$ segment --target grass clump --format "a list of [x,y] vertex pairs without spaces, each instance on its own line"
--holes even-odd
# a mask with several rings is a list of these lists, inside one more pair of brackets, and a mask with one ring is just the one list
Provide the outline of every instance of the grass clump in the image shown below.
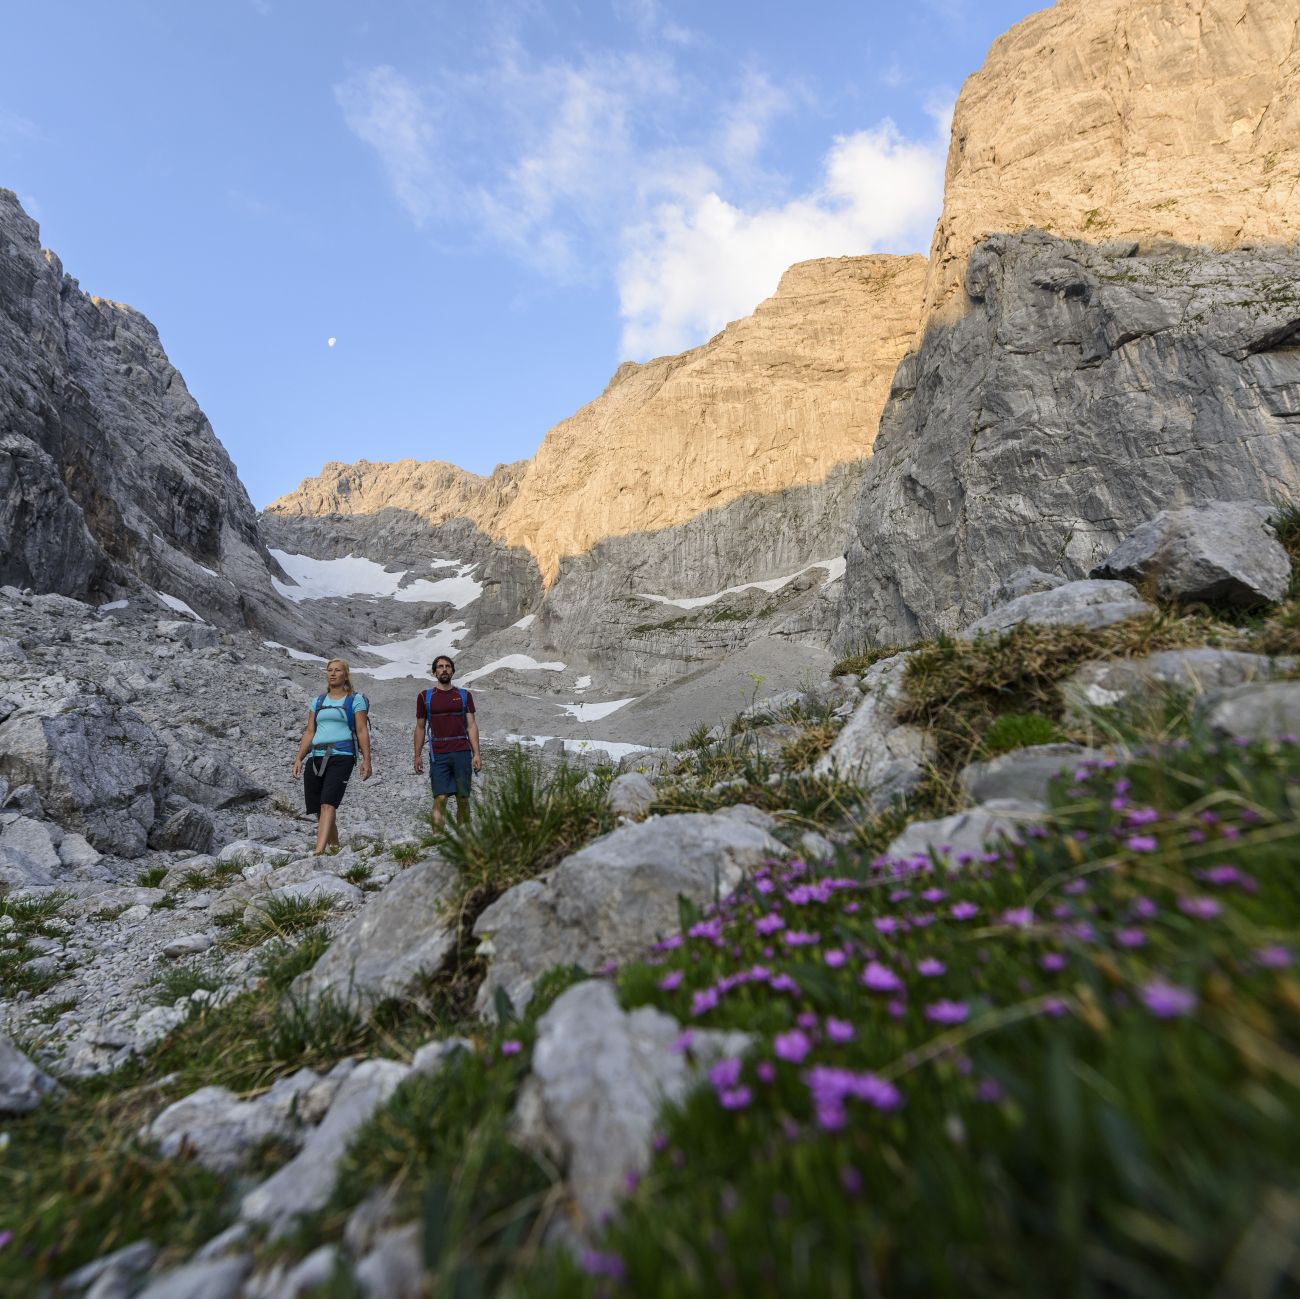
[[[390,855],[399,865],[408,866],[421,859],[422,854],[422,844],[416,843],[400,843],[393,846],[390,851]],[[425,847],[432,845],[423,845]]]
[[245,913],[239,913],[237,922],[230,912],[218,917],[216,922],[227,926],[224,942],[236,948],[252,948],[274,939],[282,939],[312,929],[332,915],[334,909],[333,898],[291,896],[270,896],[253,904],[251,917],[245,918]]
[[0,997],[14,998],[21,994],[34,995],[48,989],[64,977],[63,971],[37,971],[29,964],[42,954],[33,948],[31,940],[38,937],[57,939],[64,937],[67,928],[58,914],[70,895],[56,892],[43,897],[15,899],[7,894],[0,895]]
[[903,651],[903,647],[884,645],[866,647],[853,651],[843,656],[832,666],[830,675],[834,677],[851,674],[862,675],[878,662],[895,656]]
[[136,881],[138,887],[155,888],[160,887],[169,870],[166,866],[156,865],[140,872]]
[[1300,1282],[1300,987],[1295,976],[1300,908],[1293,867],[1300,835],[1300,745],[1223,745],[1187,732],[1120,765],[1094,764],[1058,793],[1057,824],[951,872],[922,859],[884,865],[865,858],[818,879],[801,864],[774,869],[716,912],[695,916],[647,962],[620,971],[625,1006],[656,1005],[691,1026],[745,1030],[754,1036],[745,1056],[709,1065],[706,1085],[662,1118],[651,1166],[623,1211],[581,1261],[558,1258],[518,1278],[516,1292],[537,1299],[659,1294],[676,1296],[816,1294],[984,1299],[1057,1293],[1175,1299],[1192,1294],[1291,1295]]
[[187,998],[196,991],[216,992],[225,982],[219,971],[212,967],[199,965],[182,966],[165,969],[152,982],[153,999],[157,1004],[171,1005],[181,998]]
[[1057,743],[1067,739],[1066,734],[1056,722],[1040,713],[1004,713],[996,718],[982,736],[982,749],[988,756],[997,756],[1025,747]]
[[614,820],[608,807],[606,782],[590,780],[583,769],[563,761],[551,770],[518,750],[505,757],[485,793],[476,800],[472,818],[463,823],[450,818],[432,836],[441,855],[459,870],[462,903],[480,909],[508,888],[543,871],[590,840],[613,828]]

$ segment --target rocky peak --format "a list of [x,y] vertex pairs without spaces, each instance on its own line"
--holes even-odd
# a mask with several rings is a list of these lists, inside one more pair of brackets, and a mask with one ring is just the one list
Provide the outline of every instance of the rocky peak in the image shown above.
[[1223,248],[1266,243],[1290,244],[1300,237],[1300,23],[1293,0],[1065,0],[1020,22],[995,42],[982,68],[967,80],[955,110],[944,207],[934,238],[927,309],[960,309],[960,289],[970,251],[985,236],[1037,227],[1057,236],[1095,243],[1112,240],[1170,241]]

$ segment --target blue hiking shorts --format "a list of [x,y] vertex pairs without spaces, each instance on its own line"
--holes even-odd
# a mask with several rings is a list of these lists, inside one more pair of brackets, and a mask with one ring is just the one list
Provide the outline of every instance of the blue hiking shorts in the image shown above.
[[454,795],[463,800],[470,796],[472,777],[472,752],[465,750],[446,753],[434,753],[430,768],[430,777],[433,793],[436,797]]

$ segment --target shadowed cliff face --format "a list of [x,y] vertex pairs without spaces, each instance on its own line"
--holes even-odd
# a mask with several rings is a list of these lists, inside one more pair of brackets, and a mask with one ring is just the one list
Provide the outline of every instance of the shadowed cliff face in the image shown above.
[[1164,508],[1206,499],[1276,500],[1300,494],[1300,249],[1264,248],[1223,252],[1166,245],[1091,245],[1031,232],[989,238],[972,251],[964,284],[969,310],[955,323],[931,325],[920,348],[900,365],[857,508],[836,635],[837,644],[904,642],[954,628],[979,615],[982,596],[999,580],[1027,564],[1079,578],[1127,533]]
[[227,455],[166,355],[151,323],[128,307],[86,295],[39,244],[38,231],[10,191],[0,189],[0,539],[0,582],[89,599],[105,598],[134,580],[183,599],[211,620],[229,625],[274,618],[278,603],[271,588],[272,562],[261,544],[254,510]]

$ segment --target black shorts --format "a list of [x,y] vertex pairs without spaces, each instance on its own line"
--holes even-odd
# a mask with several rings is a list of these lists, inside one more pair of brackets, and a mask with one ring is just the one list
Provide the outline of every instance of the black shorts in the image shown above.
[[437,796],[455,796],[459,799],[466,799],[470,797],[472,776],[472,751],[467,750],[433,754],[430,766],[430,778],[433,794]]
[[318,815],[323,804],[338,807],[342,802],[346,787],[355,765],[355,758],[351,755],[333,754],[328,761],[321,776],[316,774],[317,761],[309,756],[304,764],[304,787],[306,810],[308,814]]

